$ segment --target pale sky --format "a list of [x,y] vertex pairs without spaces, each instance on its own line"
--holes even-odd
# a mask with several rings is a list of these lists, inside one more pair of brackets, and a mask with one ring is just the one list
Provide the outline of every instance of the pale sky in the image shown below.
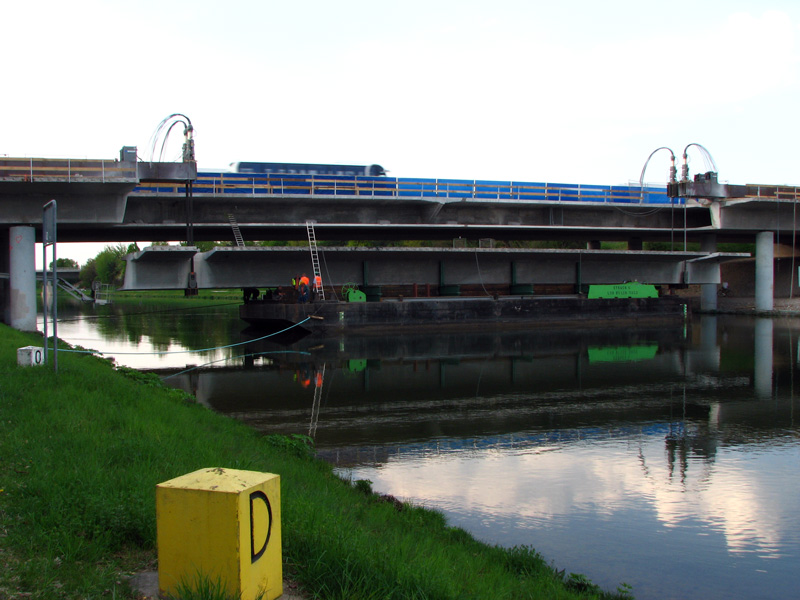
[[[800,3],[795,0],[656,1],[535,0],[271,1],[142,0],[32,1],[4,4],[0,32],[5,81],[0,99],[0,156],[116,158],[122,145],[136,145],[142,159],[150,159],[151,138],[161,120],[172,113],[185,113],[194,124],[199,168],[222,168],[237,160],[382,164],[392,176],[610,184],[637,181],[649,153],[663,145],[680,155],[687,144],[700,143],[712,154],[723,182],[800,184],[796,170],[798,133]],[[667,180],[668,154],[660,152],[649,165],[646,180],[659,184]],[[690,151],[691,173],[709,169],[696,151]]]

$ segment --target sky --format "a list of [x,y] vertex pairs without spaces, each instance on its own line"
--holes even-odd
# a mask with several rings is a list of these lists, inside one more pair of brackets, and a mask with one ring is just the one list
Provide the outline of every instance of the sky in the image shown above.
[[[0,156],[116,159],[122,146],[137,146],[140,159],[151,160],[154,134],[163,118],[174,113],[186,114],[193,124],[199,169],[224,169],[234,160],[382,164],[391,176],[607,184],[637,182],[650,153],[666,145],[680,158],[688,144],[702,144],[714,159],[721,180],[736,183],[800,184],[797,105],[800,95],[800,3],[795,0],[678,0],[668,3],[645,0],[503,0],[303,1],[112,0],[30,1],[4,5],[0,31],[0,49],[5,57],[0,109]],[[645,181],[666,183],[670,153],[659,150],[648,165]],[[693,146],[688,158],[692,174],[713,168]],[[164,159],[177,159],[182,138],[176,128]]]

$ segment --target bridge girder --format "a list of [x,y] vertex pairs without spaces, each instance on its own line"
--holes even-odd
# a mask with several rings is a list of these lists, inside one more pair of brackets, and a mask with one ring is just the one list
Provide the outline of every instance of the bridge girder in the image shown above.
[[[511,249],[326,247],[322,253],[324,260],[323,281],[337,285],[352,282],[361,285],[444,284],[453,285],[482,283],[486,285],[521,283],[541,284],[612,283],[633,280],[657,284],[720,283],[719,263],[749,256],[743,253],[619,251]],[[310,253],[306,247],[224,247],[201,253],[190,247],[150,247],[128,256],[124,289],[184,289],[193,269],[198,288],[274,287],[288,284],[291,278],[303,272],[311,273]]]

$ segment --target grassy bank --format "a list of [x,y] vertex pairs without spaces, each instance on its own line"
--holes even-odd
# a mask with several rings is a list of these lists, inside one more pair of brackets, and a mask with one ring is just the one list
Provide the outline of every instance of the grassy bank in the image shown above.
[[614,597],[591,586],[584,578],[554,571],[531,549],[506,550],[479,544],[461,529],[449,527],[439,513],[377,497],[363,481],[352,485],[334,476],[330,466],[315,459],[305,439],[260,435],[240,423],[196,405],[180,391],[163,388],[153,376],[115,371],[106,362],[88,355],[60,354],[58,375],[48,367],[17,367],[16,348],[41,344],[41,339],[0,325],[0,598],[133,598],[125,577],[136,570],[156,569],[155,484],[207,466],[273,472],[281,475],[284,570],[305,589],[307,597],[334,599],[594,598]]
[[198,294],[193,296],[185,296],[182,290],[129,291],[116,291],[111,294],[111,298],[113,302],[122,301],[128,302],[137,300],[170,301],[174,300],[186,304],[203,303],[213,300],[217,300],[242,301],[242,289],[203,289],[198,291]]

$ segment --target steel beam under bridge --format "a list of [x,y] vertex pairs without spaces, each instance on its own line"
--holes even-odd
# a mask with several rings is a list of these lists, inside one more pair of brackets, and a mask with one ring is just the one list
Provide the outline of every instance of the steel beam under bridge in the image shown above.
[[[616,283],[633,280],[656,284],[720,284],[720,262],[751,256],[744,253],[526,249],[412,248],[375,248],[325,247],[320,253],[323,283],[337,286],[350,282],[360,285],[378,285],[429,284],[433,285],[506,284],[585,284]],[[309,249],[301,247],[222,247],[200,254],[195,247],[155,246],[127,256],[124,290],[186,289],[193,270],[198,289],[287,286],[296,275],[312,273]]]

